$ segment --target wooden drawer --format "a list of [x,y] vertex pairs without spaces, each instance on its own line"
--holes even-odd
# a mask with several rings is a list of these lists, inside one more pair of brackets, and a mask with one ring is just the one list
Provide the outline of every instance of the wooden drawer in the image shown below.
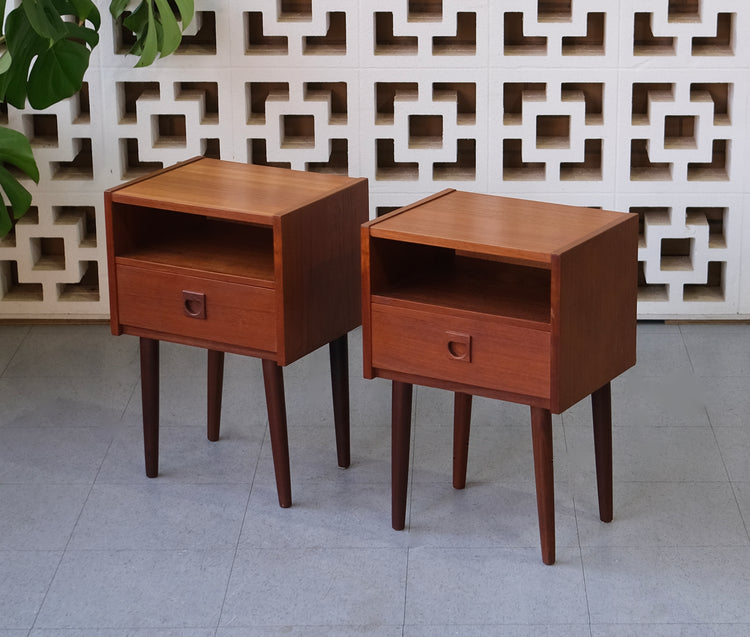
[[270,289],[194,276],[183,275],[127,265],[118,264],[116,268],[119,320],[122,325],[141,328],[174,335],[202,339],[272,352],[276,351],[276,330],[274,292]]
[[486,315],[473,318],[452,315],[443,309],[437,312],[373,303],[371,307],[372,355],[373,367],[497,390],[544,398],[550,396],[550,331],[508,324],[503,318]]

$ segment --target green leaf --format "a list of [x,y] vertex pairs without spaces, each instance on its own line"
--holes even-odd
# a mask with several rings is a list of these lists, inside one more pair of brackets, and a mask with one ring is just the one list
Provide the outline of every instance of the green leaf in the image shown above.
[[4,33],[3,32],[3,26],[5,17],[6,1],[7,0],[0,0],[0,34]]
[[22,217],[28,210],[31,204],[32,198],[31,193],[5,168],[0,165],[0,185],[8,199],[10,204],[13,209],[13,215],[16,220]]
[[101,17],[97,6],[90,0],[70,0],[71,5],[75,8],[75,14],[80,21],[89,21],[97,32],[101,24]]
[[167,0],[155,0],[162,26],[162,39],[160,49],[161,56],[167,56],[174,52],[178,47],[181,41],[181,30],[176,18]]
[[6,49],[0,57],[0,74],[4,73],[11,67],[12,57],[9,51]]
[[37,34],[44,38],[54,41],[64,36],[64,23],[60,14],[50,0],[21,0],[21,7],[33,29]]
[[39,55],[29,75],[28,82],[28,97],[30,105],[35,109],[42,110],[61,100],[73,95],[80,89],[84,75],[89,63],[90,52],[88,48],[75,41],[67,40],[60,40],[45,52]]
[[37,183],[39,179],[39,174],[37,166],[34,160],[29,141],[24,135],[17,131],[0,127],[0,187],[4,195],[0,198],[0,238],[8,233],[13,225],[5,203],[6,198],[12,207],[15,218],[19,218],[28,211],[31,203],[31,194],[3,164],[13,164]]
[[157,32],[153,10],[153,6],[150,0],[144,0],[147,4],[148,14],[148,18],[142,43],[142,50],[140,59],[135,66],[142,67],[151,65],[154,61],[158,52],[158,39]]
[[130,0],[111,0],[110,5],[110,14],[112,15],[113,19],[118,20],[122,14],[126,10]]
[[4,202],[3,202],[1,197],[0,200],[0,238],[3,237],[12,229],[13,225]]
[[6,39],[8,51],[12,56],[12,64],[8,71],[0,76],[0,101],[5,101],[19,109],[24,109],[26,100],[26,86],[27,78],[32,61],[38,53],[46,48],[48,42],[39,36],[32,28],[23,10],[19,8],[9,12],[6,22]]
[[29,140],[21,133],[12,129],[0,127],[0,162],[14,165],[37,183],[39,179],[39,172],[34,158]]
[[182,24],[182,30],[184,31],[192,21],[194,16],[194,0],[174,0],[180,14],[180,20]]

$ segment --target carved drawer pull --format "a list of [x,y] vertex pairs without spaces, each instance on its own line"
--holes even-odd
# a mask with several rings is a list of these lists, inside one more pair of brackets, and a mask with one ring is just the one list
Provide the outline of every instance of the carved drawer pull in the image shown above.
[[448,354],[451,359],[467,362],[471,362],[471,337],[469,334],[447,331],[446,335],[448,338],[447,346]]
[[206,319],[206,298],[205,293],[187,291],[183,290],[182,294],[184,311],[186,317],[199,319]]

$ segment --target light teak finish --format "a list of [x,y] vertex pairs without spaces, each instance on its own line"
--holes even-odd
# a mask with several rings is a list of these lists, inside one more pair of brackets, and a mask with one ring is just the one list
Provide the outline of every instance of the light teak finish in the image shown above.
[[225,351],[263,358],[263,369],[280,505],[291,505],[282,367],[321,346],[329,344],[339,464],[349,465],[347,333],[359,325],[361,317],[359,231],[368,216],[367,180],[311,173],[202,158],[196,158],[106,191],[105,199],[112,333],[140,336],[143,375],[144,439],[148,476],[158,473],[158,341],[165,340],[208,349],[208,439],[218,440]]
[[362,242],[364,377],[382,377],[394,380],[393,439],[393,528],[404,528],[408,461],[408,434],[411,394],[403,385],[422,384],[456,391],[453,486],[464,487],[472,395],[481,395],[530,405],[543,561],[554,563],[554,497],[550,414],[560,413],[589,394],[593,403],[601,519],[611,520],[611,428],[609,382],[636,362],[637,215],[468,193],[449,189],[363,225]]

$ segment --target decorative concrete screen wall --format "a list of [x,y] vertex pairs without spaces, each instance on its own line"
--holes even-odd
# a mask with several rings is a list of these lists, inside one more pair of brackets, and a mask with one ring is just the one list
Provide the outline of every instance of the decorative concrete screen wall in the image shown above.
[[742,225],[750,204],[748,81],[750,77],[750,2],[743,0],[196,0],[197,19],[178,53],[148,68],[134,70],[126,39],[106,18],[82,94],[43,112],[9,110],[0,117],[32,137],[41,172],[32,210],[0,244],[0,317],[103,318],[108,314],[102,190],[144,173],[198,155],[369,178],[373,217],[447,187],[633,212],[641,215],[639,309],[641,317],[733,317],[750,314],[750,282],[740,274],[750,266],[750,223]]

